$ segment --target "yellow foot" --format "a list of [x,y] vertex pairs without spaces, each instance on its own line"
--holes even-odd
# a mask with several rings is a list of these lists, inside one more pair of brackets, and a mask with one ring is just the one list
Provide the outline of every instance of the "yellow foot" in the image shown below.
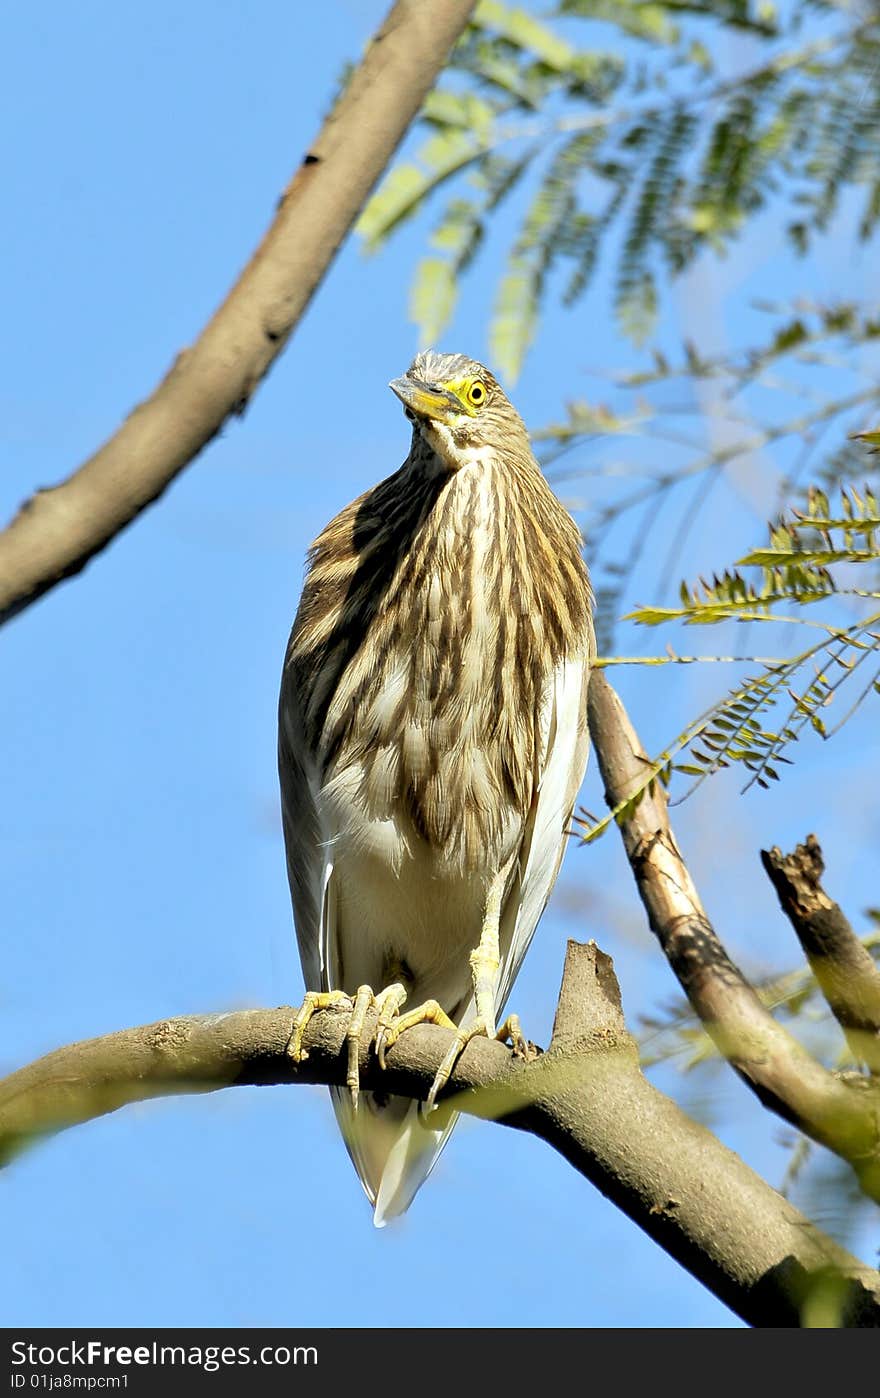
[[350,1011],[349,1025],[346,1031],[347,1059],[346,1083],[350,1092],[353,1106],[357,1108],[359,1095],[359,1058],[366,1014],[372,1007],[378,1011],[376,1034],[381,1035],[397,1014],[406,997],[406,991],[401,984],[395,982],[376,996],[369,986],[360,986],[353,999],[342,991],[308,992],[295,1018],[288,1051],[295,1062],[299,1063],[308,1056],[302,1045],[303,1034],[312,1016],[320,1010],[338,1006]]
[[308,1058],[308,1051],[301,1046],[305,1030],[314,1014],[322,1010],[337,1006],[343,1006],[349,1010],[353,1010],[353,1003],[350,997],[340,990],[324,992],[307,992],[300,1008],[295,1016],[291,1035],[287,1047],[287,1052],[296,1064]]
[[510,1041],[516,1056],[528,1059],[533,1054],[530,1046],[522,1033],[518,1016],[514,1014],[508,1017],[497,1033],[493,1022],[479,1016],[466,1027],[457,1028],[456,1037],[438,1070],[426,1101],[426,1112],[431,1112],[435,1107],[438,1094],[446,1086],[457,1062],[467,1044],[475,1037],[483,1036],[503,1042]]
[[406,998],[406,991],[401,983],[393,983],[376,996],[368,985],[359,987],[356,993],[353,1010],[346,1034],[348,1053],[347,1083],[351,1096],[353,1106],[357,1108],[359,1093],[359,1058],[365,1018],[368,1010],[374,1007],[378,1013],[375,1035],[377,1050],[382,1035],[398,1013]]
[[511,1045],[514,1057],[530,1062],[538,1057],[538,1049],[523,1035],[518,1014],[510,1014],[495,1037],[502,1042],[509,1041]]
[[424,1023],[428,1023],[454,1029],[458,1028],[435,999],[429,1000],[402,1016],[388,1016],[387,1022],[383,1024],[381,1014],[377,1034],[376,1046],[380,1067],[384,1070],[386,1053],[406,1030]]

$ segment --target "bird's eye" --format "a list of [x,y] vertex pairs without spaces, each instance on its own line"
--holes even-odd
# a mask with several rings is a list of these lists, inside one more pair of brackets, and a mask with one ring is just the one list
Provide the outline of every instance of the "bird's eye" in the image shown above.
[[473,381],[468,388],[466,396],[469,402],[474,406],[479,407],[484,403],[486,396],[486,389],[482,382],[478,381]]

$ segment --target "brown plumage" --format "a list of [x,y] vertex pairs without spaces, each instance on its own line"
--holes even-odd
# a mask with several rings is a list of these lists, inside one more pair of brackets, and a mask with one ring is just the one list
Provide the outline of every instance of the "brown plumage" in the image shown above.
[[[401,986],[387,1002],[388,1041],[397,1035],[390,1018],[406,994],[411,1004],[435,1000],[455,1025],[491,1033],[559,869],[568,822],[587,758],[586,685],[593,646],[590,591],[577,528],[545,482],[531,452],[526,428],[490,373],[472,360],[430,353],[418,356],[405,378],[392,385],[414,424],[411,452],[401,469],[344,509],[317,538],[287,653],[280,702],[279,763],[291,890],[307,989],[322,994]],[[381,1221],[406,1207],[448,1135],[422,1124],[410,1103],[362,1094],[356,1109],[343,1091],[334,1099],[352,1156]]]

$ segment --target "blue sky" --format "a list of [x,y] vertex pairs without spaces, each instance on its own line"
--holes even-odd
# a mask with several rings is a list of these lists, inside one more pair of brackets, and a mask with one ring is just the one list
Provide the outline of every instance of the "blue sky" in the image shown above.
[[[333,512],[404,459],[409,432],[387,384],[418,348],[407,314],[408,283],[427,228],[418,222],[375,259],[348,242],[282,359],[244,417],[82,575],[25,612],[0,637],[0,886],[6,935],[0,987],[0,1066],[9,1070],[58,1045],[168,1015],[295,1002],[302,989],[286,886],[275,777],[275,714],[280,666],[310,540]],[[737,1319],[546,1147],[523,1135],[464,1120],[405,1221],[377,1234],[321,1089],[247,1089],[139,1106],[64,1134],[19,1158],[0,1180],[4,1249],[0,1312],[6,1325],[729,1326]],[[385,0],[334,0],[320,7],[197,1],[116,6],[93,2],[7,7],[0,25],[0,104],[7,134],[0,309],[8,346],[1,383],[0,514],[6,519],[33,489],[66,476],[149,390],[202,325],[252,249],[328,105],[339,73],[381,18]],[[793,963],[792,938],[758,869],[757,848],[820,831],[834,881],[854,913],[877,897],[864,861],[880,835],[877,795],[863,780],[868,724],[838,744],[835,775],[804,762],[778,791],[738,799],[734,782],[711,783],[676,814],[682,843],[733,956],[751,970]],[[595,937],[614,955],[631,1024],[672,995],[675,986],[644,925],[617,841],[573,850],[511,1001],[533,1040],[548,1041],[566,936]],[[553,311],[514,395],[529,423],[558,417],[565,397],[592,390],[586,367],[624,363],[630,354],[603,313],[601,289],[574,314]],[[784,1167],[779,1128],[728,1075],[686,1082],[666,1071],[656,1080],[698,1106],[725,1141],[776,1184]],[[724,334],[710,308],[798,278],[775,243],[763,254],[703,268],[682,288],[672,313],[710,335]],[[649,746],[666,741],[719,679],[644,670],[621,676],[620,685]],[[490,271],[474,279],[446,348],[483,355]],[[728,511],[724,528],[749,543],[763,536],[741,502]],[[827,258],[821,272],[832,289],[865,273]],[[696,567],[724,547],[717,534],[692,544]],[[602,795],[591,767],[584,798],[598,810]],[[490,1275],[470,1261],[476,1248],[496,1261]]]

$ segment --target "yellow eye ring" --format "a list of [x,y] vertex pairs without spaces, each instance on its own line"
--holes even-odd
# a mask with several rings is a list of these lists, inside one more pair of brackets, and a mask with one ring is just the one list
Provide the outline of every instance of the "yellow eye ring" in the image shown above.
[[485,386],[481,381],[477,380],[469,385],[466,395],[469,403],[473,406],[478,407],[482,406],[486,398],[486,391]]

